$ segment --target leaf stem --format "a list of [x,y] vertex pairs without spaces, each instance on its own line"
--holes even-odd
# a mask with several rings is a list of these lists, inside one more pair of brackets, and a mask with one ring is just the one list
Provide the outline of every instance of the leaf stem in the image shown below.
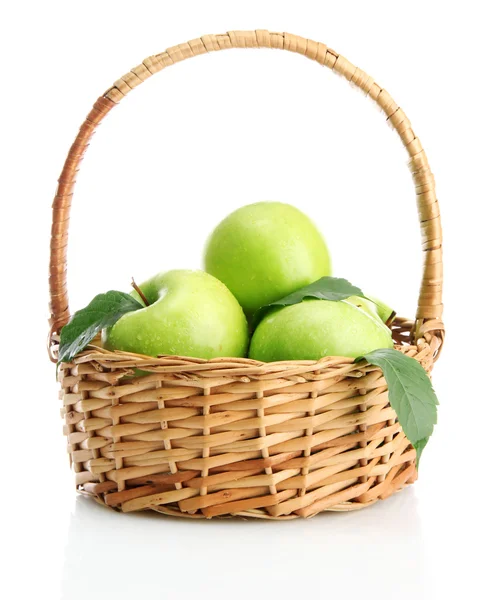
[[137,285],[133,277],[132,278],[131,285],[139,295],[143,301],[146,306],[149,306],[150,304],[146,298],[140,287]]

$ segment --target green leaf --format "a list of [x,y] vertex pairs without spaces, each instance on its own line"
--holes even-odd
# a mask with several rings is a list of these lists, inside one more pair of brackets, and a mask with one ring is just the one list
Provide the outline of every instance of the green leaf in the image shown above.
[[140,309],[145,307],[129,294],[113,290],[96,296],[88,306],[76,312],[68,324],[61,329],[58,362],[68,362],[77,354],[85,348],[101,329],[111,326],[126,313]]
[[419,362],[395,349],[377,349],[358,359],[364,358],[370,363],[381,368],[384,374],[388,387],[389,401],[396,414],[406,436],[417,451],[417,464],[437,421],[437,409],[438,401],[428,375]]
[[335,301],[343,300],[352,296],[359,296],[365,298],[361,289],[353,285],[345,279],[326,276],[304,287],[299,290],[288,295],[281,299],[259,308],[253,316],[253,327],[256,327],[265,315],[272,309],[276,307],[282,307],[297,304],[308,298],[312,298]]

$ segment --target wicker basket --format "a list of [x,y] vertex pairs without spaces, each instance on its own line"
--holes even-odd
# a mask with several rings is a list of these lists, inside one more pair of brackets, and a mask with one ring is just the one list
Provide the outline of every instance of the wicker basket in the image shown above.
[[[365,362],[356,364],[350,358],[330,357],[317,361],[289,361],[265,364],[247,359],[218,358],[211,360],[166,356],[155,358],[123,352],[112,353],[92,344],[69,364],[60,364],[59,377],[68,450],[75,473],[77,489],[122,512],[150,509],[166,514],[196,518],[234,515],[272,519],[306,518],[325,510],[343,511],[363,508],[405,487],[416,479],[415,451],[406,438],[388,401],[387,387],[381,370]],[[433,177],[420,142],[403,111],[371,77],[323,44],[289,34],[261,30],[204,36],[148,58],[120,79],[99,98],[80,129],[65,162],[54,201],[50,269],[51,313],[50,356],[55,360],[59,332],[70,316],[66,285],[66,257],[69,215],[76,174],[93,132],[105,116],[129,92],[153,74],[176,62],[209,52],[231,48],[276,48],[297,52],[337,72],[366,93],[381,107],[389,123],[396,129],[410,157],[410,168],[415,182],[423,245],[424,266],[416,320],[397,319],[392,330],[397,349],[418,360],[429,373],[443,342],[441,224]],[[136,367],[151,374],[134,378]]]

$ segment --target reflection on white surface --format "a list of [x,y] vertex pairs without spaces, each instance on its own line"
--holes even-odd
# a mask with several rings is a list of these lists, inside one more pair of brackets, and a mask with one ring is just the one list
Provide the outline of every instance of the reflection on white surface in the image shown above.
[[214,598],[279,598],[322,597],[321,589],[330,598],[370,598],[382,596],[391,599],[405,597],[423,597],[425,572],[423,540],[414,489],[410,488],[364,510],[347,513],[323,513],[311,519],[276,522],[257,520],[191,520],[146,513],[120,514],[98,505],[91,499],[78,497],[71,517],[62,580],[62,598],[69,600],[89,598],[140,598],[142,594],[169,599],[182,599],[190,596]]

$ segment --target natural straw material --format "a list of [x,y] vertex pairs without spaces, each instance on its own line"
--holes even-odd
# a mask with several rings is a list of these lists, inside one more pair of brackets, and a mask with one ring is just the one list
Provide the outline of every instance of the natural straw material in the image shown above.
[[[247,359],[218,358],[210,361],[181,357],[150,357],[101,349],[98,340],[70,363],[60,365],[59,374],[68,447],[78,489],[106,504],[126,512],[145,509],[195,518],[234,515],[279,519],[310,516],[325,510],[351,510],[361,508],[389,495],[416,480],[415,452],[406,438],[388,401],[387,387],[381,370],[364,361],[356,365],[350,358],[332,357],[316,361],[289,361],[265,364]],[[442,345],[444,330],[442,318],[442,234],[434,181],[425,153],[404,112],[372,78],[323,44],[289,34],[257,31],[204,36],[146,59],[118,81],[99,98],[83,124],[64,165],[53,206],[50,272],[51,312],[49,354],[55,360],[59,332],[70,316],[66,280],[66,262],[69,216],[76,174],[93,132],[112,107],[141,82],[167,66],[196,55],[228,48],[278,48],[300,53],[337,72],[372,98],[381,108],[408,151],[415,186],[423,249],[423,274],[415,322],[399,318],[392,329],[397,349],[417,359],[429,373]],[[150,373],[137,377],[137,368]]]

